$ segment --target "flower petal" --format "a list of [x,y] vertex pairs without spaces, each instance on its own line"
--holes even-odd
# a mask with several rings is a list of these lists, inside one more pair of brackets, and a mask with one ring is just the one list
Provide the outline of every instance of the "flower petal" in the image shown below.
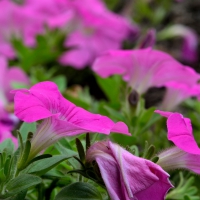
[[21,89],[14,91],[12,91],[16,93],[14,98],[15,102],[15,114],[22,120],[26,122],[32,122],[52,116],[58,112],[59,104],[60,94],[57,87],[53,82],[47,82],[49,81],[45,82],[39,83],[35,85],[29,90]]
[[167,121],[168,135],[168,139],[172,141],[177,147],[189,153],[196,154],[200,154],[200,150],[196,142],[192,133],[192,128],[190,119],[186,118],[182,118],[184,117],[180,114],[176,113],[171,115],[170,115]]
[[59,109],[62,110],[61,116],[62,115],[60,119],[62,119],[66,121],[62,123],[70,123],[77,127],[79,127],[84,130],[88,132],[97,132],[107,134],[109,134],[111,131],[125,134],[130,135],[127,125],[122,122],[120,122],[114,123],[112,120],[105,116],[103,116],[99,114],[94,114],[87,111],[80,107],[75,106],[75,105],[64,98],[62,96],[61,101],[62,108]]
[[196,154],[200,154],[200,149],[197,144],[193,135],[192,131],[192,127],[191,122],[189,118],[185,118],[180,114],[178,113],[166,112],[158,110],[155,111],[155,112],[163,116],[168,118],[167,121],[168,136],[168,140],[172,141],[177,147],[189,153]]

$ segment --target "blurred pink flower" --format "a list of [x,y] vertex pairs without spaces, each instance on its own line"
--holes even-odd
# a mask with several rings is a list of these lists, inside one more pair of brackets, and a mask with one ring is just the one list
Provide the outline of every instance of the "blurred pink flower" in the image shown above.
[[11,139],[15,145],[16,147],[18,143],[17,141],[17,137],[16,139],[12,134],[11,131],[13,128],[17,120],[12,114],[7,113],[4,109],[2,102],[0,102],[0,143],[7,139]]
[[182,50],[180,51],[180,55],[181,59],[187,62],[193,62],[197,61],[198,55],[197,56],[198,50],[197,51],[198,43],[198,36],[196,32],[192,29],[189,27],[179,24],[175,24],[161,31],[158,36],[159,36],[160,39],[166,39],[176,37],[182,37],[183,39]]
[[167,83],[166,82],[165,86],[167,89],[162,102],[160,106],[158,107],[162,110],[172,111],[174,108],[185,100],[191,97],[196,97],[200,96],[200,85],[194,83],[193,87],[192,85],[190,86],[186,84],[174,82],[175,81],[172,81]]
[[97,114],[93,114],[81,108],[76,106],[72,103],[65,99],[60,93],[56,85],[52,82],[45,81],[32,86],[29,90],[25,89],[21,89],[13,91],[15,93],[15,97],[14,101],[15,105],[15,113],[17,117],[22,120],[29,123],[44,119],[37,129],[37,131],[32,140],[32,154],[36,155],[38,153],[45,148],[52,144],[56,141],[62,137],[68,136],[72,136],[83,133],[88,132],[97,132],[105,134],[110,134],[110,132],[118,132],[123,134],[130,135],[128,128],[123,122],[119,122],[115,123],[110,119],[108,117]]
[[138,34],[138,28],[130,23],[127,19],[108,10],[103,2],[99,0],[95,0],[91,1],[85,0],[81,2],[77,0],[72,1],[68,1],[68,5],[74,13],[73,26],[74,30],[69,33],[66,39],[65,44],[66,48],[72,48],[60,57],[60,62],[64,65],[70,65],[78,69],[84,68],[87,65],[92,63],[96,57],[106,50],[115,49],[119,49],[121,46],[123,41],[128,38]]
[[0,79],[0,142],[8,138],[11,138],[13,142],[17,145],[17,139],[13,136],[12,136],[11,132],[18,121],[17,117],[12,114],[7,112],[5,108],[6,108],[7,104],[8,104],[13,101],[13,96],[14,95],[9,93],[12,88],[13,90],[13,83],[18,83],[25,84],[23,85],[29,84],[29,80],[25,73],[19,68],[18,67],[14,67],[8,68],[8,66],[6,58],[1,55],[0,56],[0,64],[1,68]]
[[197,82],[200,77],[192,68],[184,66],[171,57],[171,56],[164,52],[147,48],[148,49],[128,50],[113,50],[106,52],[96,59],[92,67],[95,72],[102,77],[105,78],[114,74],[118,74],[122,75],[124,79],[132,89],[136,90],[140,95],[147,91],[147,89],[153,86],[158,87],[164,86],[167,82],[171,81],[175,81],[180,83],[184,83],[190,85],[196,81]]
[[25,85],[29,85],[30,84],[28,76],[19,68],[18,67],[14,67],[8,68],[8,64],[6,58],[2,56],[0,56],[0,64],[1,68],[0,79],[0,99],[3,103],[4,107],[8,102],[12,102],[13,100],[13,94],[10,94],[10,90],[14,89],[13,88],[13,85],[11,84],[18,83]]
[[[36,35],[45,33],[45,25],[54,26],[53,22],[55,18],[60,17],[63,13],[65,7],[62,6],[64,1],[60,0],[45,0],[41,1],[37,0],[33,1],[34,0],[25,0],[21,6],[13,1],[9,0],[0,0],[0,7],[4,9],[2,9],[0,15],[0,53],[7,57],[11,59],[15,57],[15,52],[12,46],[11,41],[13,38],[22,39],[25,45],[33,48],[36,44]],[[63,16],[65,19],[63,17],[62,23],[64,23],[68,21],[66,14]]]
[[126,200],[135,199],[144,200],[153,198],[155,200],[160,200],[164,198],[169,189],[173,187],[169,180],[169,175],[158,165],[148,160],[141,158],[135,156],[128,152],[118,145],[108,141],[103,142],[98,142],[93,145],[89,148],[87,152],[86,157],[87,162],[91,162],[95,160],[99,166],[100,172],[105,184],[111,199],[114,200]]
[[105,5],[101,0],[83,1],[73,0],[26,0],[20,5],[10,0],[2,0],[0,3],[0,7],[4,8],[0,14],[0,53],[1,53],[9,58],[15,58],[15,52],[11,44],[11,40],[14,38],[18,38],[23,40],[24,44],[30,47],[34,47],[36,44],[36,36],[39,34],[44,34],[47,26],[50,29],[58,28],[67,34],[66,40],[64,46],[70,49],[61,56],[59,60],[64,65],[71,65],[76,68],[80,69],[93,62],[96,57],[105,50],[115,49],[119,49],[123,41],[128,38],[133,37],[138,34],[138,28],[123,17],[108,10]]
[[[28,9],[27,9],[25,5],[19,5],[16,3],[12,1],[8,0],[4,0],[0,1],[0,7],[3,8],[0,14],[0,52],[5,56],[6,56],[11,59],[15,57],[15,52],[10,41],[14,38],[22,39],[26,45],[31,46],[35,45],[36,40],[35,39],[36,34],[43,33],[43,26],[41,22],[40,16],[39,16]],[[5,49],[5,54],[4,52]]]

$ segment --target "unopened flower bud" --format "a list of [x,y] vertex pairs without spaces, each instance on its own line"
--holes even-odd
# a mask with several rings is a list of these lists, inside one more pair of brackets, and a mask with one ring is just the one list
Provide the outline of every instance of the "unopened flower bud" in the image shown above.
[[139,45],[139,48],[142,49],[149,47],[153,47],[156,41],[156,33],[155,29],[149,29]]
[[128,102],[129,100],[130,105],[135,106],[136,106],[139,100],[139,95],[136,90],[133,90],[130,94],[128,98]]

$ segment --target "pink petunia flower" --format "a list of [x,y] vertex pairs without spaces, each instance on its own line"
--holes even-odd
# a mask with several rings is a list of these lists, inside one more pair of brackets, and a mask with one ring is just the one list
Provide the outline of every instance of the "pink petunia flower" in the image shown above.
[[67,48],[71,47],[70,51],[68,51],[61,56],[60,59],[61,64],[66,65],[70,65],[78,69],[84,68],[86,65],[91,64],[98,55],[105,51],[112,49],[119,49],[123,41],[131,36],[137,35],[139,31],[137,27],[133,25],[126,19],[119,15],[115,14],[107,9],[105,5],[102,1],[98,0],[88,1],[90,0],[85,0],[81,2],[77,0],[72,1],[68,1],[68,5],[70,9],[74,12],[73,27],[74,30],[69,33],[66,39],[65,44]]
[[174,108],[185,100],[191,97],[196,97],[200,96],[200,85],[196,84],[195,82],[193,86],[186,85],[188,84],[179,83],[172,81],[165,84],[166,89],[167,89],[162,102],[159,108],[163,110],[172,111]]
[[67,14],[65,10],[68,9],[64,6],[64,1],[60,0],[46,0],[41,1],[35,0],[36,1],[30,0],[25,0],[22,5],[20,5],[10,0],[2,0],[0,3],[0,7],[4,8],[0,14],[0,53],[5,56],[11,59],[15,57],[15,52],[12,46],[11,41],[13,38],[22,39],[25,45],[33,48],[36,44],[36,36],[39,34],[44,34],[46,31],[45,25],[53,28],[58,25],[54,23],[55,19],[62,17],[62,25],[68,22]]
[[159,33],[159,37],[160,39],[164,39],[176,37],[180,37],[183,38],[183,42],[181,51],[180,52],[180,58],[185,61],[188,62],[193,62],[197,61],[198,55],[197,56],[198,50],[198,36],[196,32],[192,29],[189,27],[179,24],[175,24],[163,30]]
[[42,150],[52,144],[59,139],[66,136],[72,136],[83,133],[88,132],[97,132],[105,134],[110,134],[110,132],[118,132],[124,134],[130,135],[128,128],[123,122],[119,122],[115,123],[110,119],[108,117],[97,114],[93,114],[81,108],[76,106],[72,103],[65,99],[60,93],[57,86],[53,82],[45,81],[37,84],[33,86],[28,90],[26,89],[22,89],[14,91],[15,95],[15,112],[16,116],[23,121],[30,123],[43,119],[42,123],[39,126],[32,140],[31,158],[37,154]]
[[200,154],[200,149],[197,144],[194,138],[192,131],[192,127],[190,119],[188,118],[182,117],[184,116],[179,113],[166,112],[164,111],[156,110],[155,112],[167,118],[167,125],[168,135],[167,133],[168,140],[172,141],[177,147],[189,153],[196,154]]
[[181,114],[177,113],[166,112],[158,110],[155,111],[155,112],[167,118],[168,140],[172,141],[176,146],[163,151],[162,152],[158,154],[159,159],[157,163],[158,164],[165,170],[180,169],[182,168],[190,170],[196,173],[200,174],[200,149],[198,146],[192,133],[192,129],[191,122],[189,118],[184,118]]
[[0,102],[0,143],[7,139],[11,139],[15,145],[16,147],[18,143],[16,138],[12,135],[11,131],[13,128],[17,120],[16,117],[11,114],[7,113],[4,108],[2,102]]
[[[15,52],[12,46],[11,41],[13,38],[23,39],[24,43],[29,43],[30,40],[30,35],[26,34],[26,33],[30,31],[27,29],[32,28],[33,31],[33,25],[34,25],[35,30],[37,30],[37,26],[35,26],[35,24],[31,24],[32,21],[33,23],[33,16],[29,14],[31,13],[25,11],[23,6],[17,4],[12,1],[8,0],[2,0],[4,1],[0,1],[0,8],[4,8],[0,14],[0,52],[5,56],[12,59],[15,57]],[[35,40],[33,39],[31,39],[31,40]]]
[[0,56],[0,64],[1,68],[0,79],[0,99],[5,107],[6,103],[14,101],[13,100],[13,94],[10,94],[10,90],[13,89],[13,85],[12,84],[16,83],[20,83],[24,85],[29,85],[30,83],[28,76],[18,67],[14,67],[8,68],[8,64],[6,58],[2,56]]
[[36,36],[39,34],[44,34],[46,31],[46,27],[53,29],[57,28],[66,33],[67,37],[64,46],[72,50],[63,53],[59,60],[64,65],[71,65],[76,68],[80,69],[93,62],[96,57],[97,56],[104,51],[112,49],[119,49],[123,41],[128,38],[132,38],[139,33],[138,27],[132,24],[125,18],[108,10],[105,5],[101,0],[83,0],[85,1],[71,0],[25,0],[22,5],[20,5],[10,0],[2,0],[0,3],[0,7],[4,8],[0,14],[0,53],[9,58],[15,58],[15,52],[11,44],[12,37],[18,38],[23,40],[24,44],[30,47],[34,47],[36,44]]
[[87,152],[86,157],[87,162],[96,161],[100,170],[101,175],[105,184],[111,199],[114,200],[129,200],[133,199],[144,200],[153,198],[155,200],[165,199],[164,198],[169,189],[173,187],[169,180],[169,175],[158,165],[150,161],[133,155],[118,145],[108,141],[98,142],[93,145],[89,148]]
[[99,75],[104,78],[116,74],[120,74],[130,87],[135,90],[140,94],[142,94],[147,91],[147,89],[153,86],[158,87],[164,86],[167,82],[171,81],[175,81],[180,83],[184,83],[190,85],[196,81],[197,82],[200,77],[192,68],[184,66],[171,57],[171,56],[164,52],[147,48],[148,49],[128,50],[112,50],[105,53],[96,59],[93,65],[92,69]]
[[13,136],[12,136],[11,132],[15,126],[18,121],[17,117],[10,113],[6,112],[6,107],[8,104],[13,102],[13,96],[14,95],[9,93],[12,88],[13,90],[13,83],[20,83],[24,85],[29,84],[29,80],[25,73],[19,68],[18,67],[14,67],[8,68],[8,66],[6,58],[2,56],[0,56],[0,65],[1,69],[0,78],[0,142],[8,138],[11,138],[13,142],[17,145],[17,139]]

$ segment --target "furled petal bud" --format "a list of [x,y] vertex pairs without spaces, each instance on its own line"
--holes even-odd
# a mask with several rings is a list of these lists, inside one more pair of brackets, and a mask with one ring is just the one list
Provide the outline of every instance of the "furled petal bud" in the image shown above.
[[128,152],[118,145],[108,141],[104,142],[98,142],[91,146],[87,152],[86,156],[86,160],[89,162],[96,161],[99,167],[102,177],[107,188],[109,194],[112,200],[128,200],[133,199],[144,200],[153,196],[155,200],[165,199],[164,198],[167,192],[172,186],[168,179],[169,175],[158,165],[148,160],[141,158],[135,156]]
[[156,30],[154,29],[149,29],[146,34],[142,41],[141,42],[139,46],[140,49],[151,47],[153,47],[156,41]]

